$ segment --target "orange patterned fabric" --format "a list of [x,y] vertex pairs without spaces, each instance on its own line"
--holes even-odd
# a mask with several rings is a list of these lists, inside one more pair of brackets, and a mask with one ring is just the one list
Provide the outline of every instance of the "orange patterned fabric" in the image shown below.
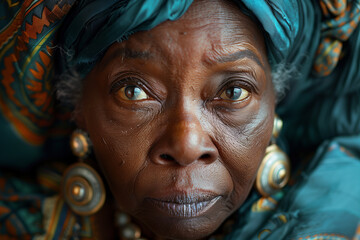
[[3,115],[12,125],[24,140],[31,144],[38,145],[42,144],[46,137],[47,131],[54,121],[53,91],[51,83],[53,68],[52,58],[53,48],[53,41],[56,31],[62,19],[71,8],[72,1],[25,1],[22,3],[9,0],[2,3],[2,10],[6,10],[9,17],[2,21],[0,37],[0,109]]
[[313,68],[313,73],[317,76],[328,76],[334,69],[339,61],[344,43],[351,35],[358,26],[360,19],[360,1],[358,0],[351,1],[343,0],[320,0],[320,4],[323,15],[323,20],[321,28],[322,34],[320,44],[317,50]]

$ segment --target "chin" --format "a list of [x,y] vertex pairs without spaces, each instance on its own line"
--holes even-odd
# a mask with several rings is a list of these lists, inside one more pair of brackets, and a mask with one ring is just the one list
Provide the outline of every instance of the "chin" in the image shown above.
[[143,222],[155,238],[166,239],[200,239],[204,238],[210,235],[217,230],[218,227],[220,226],[224,219],[212,219],[204,216],[204,217],[189,218],[183,219],[177,219],[175,218],[171,219],[167,219],[165,224],[163,219],[153,218],[149,219],[149,221],[143,221]]
[[215,232],[226,218],[230,216],[231,212],[228,208],[225,207],[224,200],[221,196],[210,201],[207,205],[185,204],[177,204],[175,207],[173,203],[161,204],[155,203],[152,201],[147,201],[143,208],[135,218],[141,222],[142,227],[146,229],[150,234],[161,239],[201,239],[210,235]]

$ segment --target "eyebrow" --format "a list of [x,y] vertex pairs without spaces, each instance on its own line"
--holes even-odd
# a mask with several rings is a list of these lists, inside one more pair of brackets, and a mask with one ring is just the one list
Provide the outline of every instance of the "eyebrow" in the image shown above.
[[[262,63],[256,54],[249,50],[242,50],[228,55],[222,56],[211,57],[208,61],[211,62],[223,63],[230,62],[234,62],[240,60],[244,58],[248,58],[254,61],[261,67],[264,69],[264,67]],[[121,48],[117,49],[107,58],[106,63],[107,64],[113,59],[119,58],[119,57],[123,58],[132,59],[139,59],[148,60],[154,58],[154,56],[151,52],[145,51],[138,51],[127,48]]]
[[210,57],[212,58],[207,61],[221,63],[232,62],[233,62],[246,58],[250,59],[254,61],[260,66],[264,69],[264,66],[256,54],[249,50],[242,50],[228,55],[222,56]]
[[148,60],[152,58],[154,58],[153,54],[147,51],[137,51],[127,48],[118,48],[108,56],[105,62],[105,64],[107,64],[114,59],[118,58],[135,59],[141,59]]

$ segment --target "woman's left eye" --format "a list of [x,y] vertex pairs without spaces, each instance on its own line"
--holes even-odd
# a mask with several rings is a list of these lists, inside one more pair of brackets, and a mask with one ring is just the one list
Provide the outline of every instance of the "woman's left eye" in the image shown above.
[[137,86],[129,85],[130,86],[125,86],[121,88],[120,88],[118,93],[120,98],[124,100],[130,100],[134,101],[148,99],[149,97],[143,89]]
[[233,86],[235,87],[230,87],[226,89],[226,90],[221,93],[220,98],[225,99],[223,100],[236,101],[241,101],[245,99],[249,96],[249,92],[245,89],[240,87],[237,87]]

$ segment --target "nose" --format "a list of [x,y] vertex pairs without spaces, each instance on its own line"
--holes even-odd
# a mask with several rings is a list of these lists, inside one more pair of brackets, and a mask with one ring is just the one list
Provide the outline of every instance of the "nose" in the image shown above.
[[157,141],[153,146],[150,157],[154,163],[163,165],[172,164],[177,164],[181,166],[186,166],[198,161],[201,161],[205,163],[210,163],[214,161],[218,158],[218,151],[207,132],[204,131],[198,119],[193,116],[187,116],[180,119],[178,117],[176,121],[170,121],[165,130]]

